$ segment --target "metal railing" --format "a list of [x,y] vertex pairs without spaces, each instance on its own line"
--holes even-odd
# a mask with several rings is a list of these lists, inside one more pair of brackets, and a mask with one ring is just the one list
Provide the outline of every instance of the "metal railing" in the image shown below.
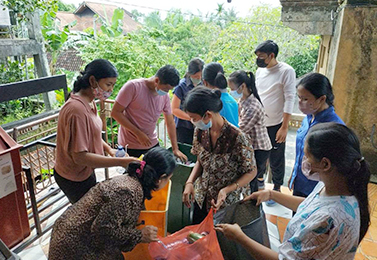
[[[12,250],[16,253],[20,252],[46,233],[52,228],[54,223],[51,223],[43,228],[42,229],[42,224],[69,204],[68,200],[41,217],[41,213],[52,207],[57,202],[65,198],[64,194],[59,195],[47,203],[46,200],[59,193],[60,189],[57,188],[37,199],[38,190],[39,192],[41,189],[37,187],[42,183],[42,190],[44,190],[49,187],[54,183],[49,173],[48,181],[45,179],[38,184],[38,181],[34,173],[35,164],[34,162],[30,162],[29,166],[25,166],[25,162],[23,166],[24,186],[24,192],[27,203],[27,209],[32,211],[28,214],[29,220],[33,219],[34,223],[30,226],[31,230],[35,229],[36,233]],[[56,134],[53,134],[28,144],[21,148],[20,153],[31,150],[38,151],[44,149],[38,149],[38,146],[42,146],[46,149],[51,148],[55,149],[56,144],[49,141],[55,138]],[[52,166],[48,169],[52,170]],[[37,206],[42,203],[44,205]]]

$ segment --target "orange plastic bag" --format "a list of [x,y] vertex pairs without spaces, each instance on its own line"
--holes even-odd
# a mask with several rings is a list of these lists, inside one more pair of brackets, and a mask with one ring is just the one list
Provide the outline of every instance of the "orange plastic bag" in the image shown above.
[[[197,225],[188,226],[177,232],[164,238],[160,237],[159,238],[161,242],[154,242],[149,245],[149,252],[153,259],[158,260],[188,260],[186,259],[195,260],[224,260],[217,238],[216,231],[214,230],[213,215],[213,211],[212,208],[201,224]],[[191,244],[185,243],[186,239],[190,232],[200,233],[205,232],[209,234]]]

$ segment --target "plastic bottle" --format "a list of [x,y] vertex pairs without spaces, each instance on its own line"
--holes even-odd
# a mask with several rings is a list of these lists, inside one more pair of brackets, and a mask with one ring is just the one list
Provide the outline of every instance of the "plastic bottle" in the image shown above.
[[[124,149],[123,146],[119,145],[118,146],[117,151],[115,155],[117,157],[123,157],[127,154],[126,153]],[[121,167],[117,167],[117,172],[121,174],[122,174],[126,171],[125,170],[124,168],[120,166]]]
[[118,146],[117,151],[115,155],[117,157],[123,157],[127,154],[126,153],[124,149],[123,146],[119,145]]

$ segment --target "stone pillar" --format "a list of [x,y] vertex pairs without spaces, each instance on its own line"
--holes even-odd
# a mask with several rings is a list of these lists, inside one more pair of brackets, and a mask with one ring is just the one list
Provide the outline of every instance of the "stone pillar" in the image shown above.
[[[374,174],[372,180],[377,182],[377,149],[372,145],[371,138],[373,125],[377,125],[377,6],[369,4],[360,5],[360,1],[353,1],[352,5],[350,0],[347,5],[341,7],[337,17],[333,36],[331,40],[329,57],[326,74],[332,82],[334,90],[336,112],[345,122],[345,123],[355,131],[359,137],[364,156],[370,163],[372,175]],[[377,146],[377,133],[374,133],[374,139]]]

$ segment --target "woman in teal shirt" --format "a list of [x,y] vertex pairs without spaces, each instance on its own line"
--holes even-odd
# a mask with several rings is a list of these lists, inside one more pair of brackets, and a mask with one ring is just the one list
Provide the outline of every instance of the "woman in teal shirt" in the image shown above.
[[224,71],[222,65],[214,62],[207,64],[204,68],[202,76],[203,84],[207,87],[214,89],[219,89],[221,92],[221,100],[223,104],[223,107],[219,114],[224,117],[227,121],[234,125],[234,126],[239,127],[238,122],[239,119],[238,114],[238,104],[236,100],[227,92],[227,85],[228,87],[226,76],[225,78]]

